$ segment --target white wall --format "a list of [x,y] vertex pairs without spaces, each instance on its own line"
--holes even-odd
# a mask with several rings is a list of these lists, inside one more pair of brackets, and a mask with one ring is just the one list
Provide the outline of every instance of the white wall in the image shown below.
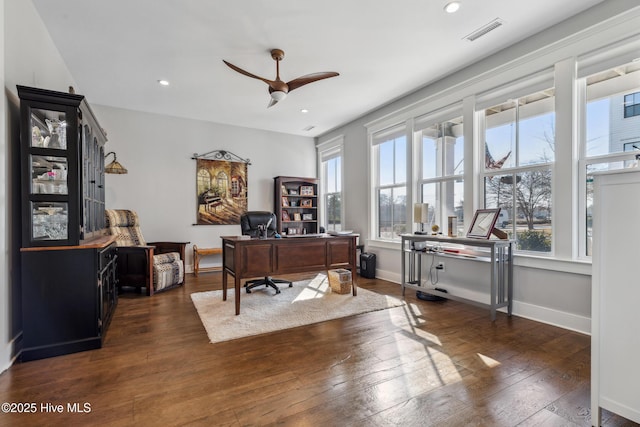
[[[370,200],[370,194],[367,126],[380,129],[419,115],[435,111],[466,99],[485,96],[508,82],[516,81],[541,71],[553,70],[554,64],[585,54],[637,35],[640,27],[640,13],[637,0],[607,0],[591,9],[541,33],[524,40],[481,61],[380,108],[352,122],[328,132],[317,139],[319,145],[338,136],[343,136],[345,148],[344,202],[346,207],[345,227],[357,229],[366,245],[366,251],[377,254],[377,277],[400,282],[400,249],[398,244],[382,243],[371,239],[370,210],[374,209],[375,201]],[[590,330],[590,310],[591,288],[590,264],[563,258],[554,260],[545,260],[516,256],[514,274],[514,314],[588,333]],[[488,286],[485,280],[487,273],[478,262],[447,260],[452,265],[440,278],[450,292],[480,301],[488,301]],[[566,217],[572,213],[558,211],[555,223],[567,223]],[[557,123],[558,128],[563,127],[571,134],[574,130],[567,129],[573,123]],[[473,115],[465,118],[465,123],[473,122]],[[561,242],[566,246],[572,246],[567,242]]]
[[0,373],[10,365],[13,345],[21,328],[19,317],[20,290],[18,266],[15,249],[20,244],[12,228],[16,220],[16,213],[11,190],[15,184],[13,177],[16,172],[12,159],[18,149],[19,137],[18,104],[16,85],[36,86],[61,91],[67,91],[70,85],[75,86],[75,82],[30,0],[2,0],[2,44],[2,68],[3,88],[0,127],[0,165],[3,176],[0,185],[0,219],[3,229],[0,245]]
[[[219,149],[229,151],[243,158],[249,158],[252,164],[248,166],[248,210],[273,210],[273,178],[277,176],[293,176],[316,177],[316,153],[313,138],[289,135],[200,121],[120,109],[105,106],[91,105],[100,123],[107,132],[106,152],[115,151],[119,162],[129,170],[128,175],[106,175],[106,204],[108,209],[131,209],[137,211],[140,217],[142,231],[147,241],[188,241],[186,266],[188,271],[192,271],[192,256],[191,245],[195,244],[200,247],[221,247],[220,235],[240,235],[240,225],[195,225],[197,208],[196,185],[196,162],[191,156]],[[204,258],[201,266],[221,264],[219,258]]]

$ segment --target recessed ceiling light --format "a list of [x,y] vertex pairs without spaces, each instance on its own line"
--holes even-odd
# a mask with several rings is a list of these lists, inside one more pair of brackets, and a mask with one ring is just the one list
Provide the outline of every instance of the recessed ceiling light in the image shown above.
[[456,1],[452,1],[452,2],[447,3],[444,8],[444,10],[448,13],[453,13],[457,11],[460,7],[460,2]]
[[309,111],[310,110],[304,108],[299,111],[302,113],[308,113]]
[[161,79],[157,81],[159,82],[158,83],[163,86],[168,86],[170,84],[169,81]]

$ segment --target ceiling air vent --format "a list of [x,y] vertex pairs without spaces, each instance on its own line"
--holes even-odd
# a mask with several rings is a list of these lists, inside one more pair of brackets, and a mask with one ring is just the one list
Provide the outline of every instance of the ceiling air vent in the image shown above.
[[312,125],[311,125],[309,126],[308,126],[302,129],[305,131],[310,131],[316,127]]
[[496,18],[496,19],[476,30],[463,38],[469,41],[474,41],[501,26],[505,23],[501,18]]

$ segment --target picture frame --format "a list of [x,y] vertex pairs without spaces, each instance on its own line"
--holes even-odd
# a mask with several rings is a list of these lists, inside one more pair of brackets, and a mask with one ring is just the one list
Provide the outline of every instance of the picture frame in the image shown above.
[[290,189],[288,194],[291,195],[298,195],[298,191],[294,189]]
[[289,216],[288,211],[284,210],[282,212],[282,221],[290,221],[290,217]]
[[295,227],[289,227],[287,230],[287,235],[296,235],[301,234],[299,229]]
[[313,220],[313,214],[307,213],[303,213],[302,216],[302,220],[304,221],[308,221]]
[[310,196],[314,195],[314,187],[312,186],[300,186],[300,195],[305,196]]
[[473,220],[468,230],[466,237],[471,238],[489,239],[494,232],[494,228],[500,212],[500,207],[495,209],[480,209],[476,210]]
[[311,199],[303,199],[301,200],[301,204],[300,206],[305,208],[309,208],[313,207],[313,200]]
[[281,192],[284,196],[285,195],[289,194],[287,189],[286,186],[282,185],[281,188]]
[[302,217],[299,212],[297,212],[293,214],[293,220],[296,221],[302,221]]
[[290,206],[288,197],[284,196],[282,198],[282,206],[288,207],[289,206]]

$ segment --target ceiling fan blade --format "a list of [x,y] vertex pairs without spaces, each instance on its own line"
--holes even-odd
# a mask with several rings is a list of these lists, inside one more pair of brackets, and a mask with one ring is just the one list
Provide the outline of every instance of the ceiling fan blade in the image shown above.
[[300,87],[313,82],[324,79],[339,76],[339,73],[335,72],[317,72],[319,73],[314,73],[299,77],[287,83],[288,88],[290,92]]
[[260,80],[270,85],[271,86],[274,82],[270,80],[264,78],[253,74],[242,69],[230,63],[225,60],[222,61],[227,65],[227,66],[241,74],[245,75],[246,76]]

